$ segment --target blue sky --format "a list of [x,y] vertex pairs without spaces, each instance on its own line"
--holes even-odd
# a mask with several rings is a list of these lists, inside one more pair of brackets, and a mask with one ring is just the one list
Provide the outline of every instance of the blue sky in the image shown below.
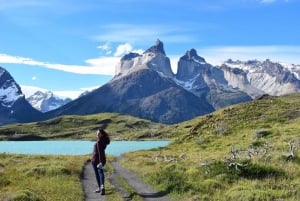
[[57,94],[74,97],[85,90],[101,86],[112,78],[114,74],[115,66],[123,55],[129,52],[141,52],[153,45],[158,38],[163,41],[166,53],[172,61],[172,67],[176,73],[176,62],[188,49],[195,48],[200,56],[204,57],[208,62],[216,65],[229,58],[244,60],[250,59],[271,60],[280,62],[300,64],[300,0],[157,0],[17,0],[0,0],[0,65],[9,71],[16,81],[21,85],[24,92],[29,93],[30,86],[37,87],[53,91]]

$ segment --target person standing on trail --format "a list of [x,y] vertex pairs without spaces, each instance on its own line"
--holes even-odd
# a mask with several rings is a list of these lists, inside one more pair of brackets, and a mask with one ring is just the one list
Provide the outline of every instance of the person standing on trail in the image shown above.
[[100,128],[101,129],[98,129],[96,133],[97,135],[97,140],[95,144],[94,144],[92,156],[91,161],[95,174],[98,186],[98,188],[96,191],[95,189],[95,193],[101,193],[101,195],[105,195],[104,180],[104,171],[103,169],[106,163],[106,157],[105,152],[106,146],[110,143],[110,139],[107,133],[107,132]]

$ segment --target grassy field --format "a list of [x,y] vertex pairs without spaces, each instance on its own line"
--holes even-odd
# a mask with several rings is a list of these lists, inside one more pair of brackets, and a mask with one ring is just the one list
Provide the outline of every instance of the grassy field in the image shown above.
[[[172,143],[168,147],[146,151],[128,153],[121,162],[126,167],[138,173],[144,181],[154,186],[159,191],[169,194],[173,200],[188,201],[212,200],[275,201],[293,201],[300,200],[300,159],[299,155],[300,141],[300,94],[277,97],[267,96],[261,99],[231,106],[207,115],[174,125],[163,125],[120,114],[104,114],[85,116],[65,116],[42,122],[27,124],[19,124],[0,127],[0,139],[22,139],[26,135],[47,139],[94,139],[94,131],[99,127],[103,127],[108,130],[114,140],[126,139],[144,139],[148,138],[161,139],[172,139]],[[21,189],[28,190],[34,195],[42,195],[41,191],[47,191],[48,180],[43,180],[41,175],[27,175],[33,170],[42,168],[44,163],[37,158],[29,158],[33,156],[13,156],[1,155],[0,173],[1,177],[0,186],[2,195],[13,196]],[[72,187],[76,196],[82,196],[81,188],[75,182],[85,160],[83,156],[81,166],[76,164],[77,169],[71,165],[60,165],[56,162],[51,162],[58,173],[60,178],[74,178],[64,185]],[[28,167],[12,167],[16,171],[11,171],[10,161],[31,161]],[[26,183],[25,187],[16,188],[17,184],[13,178],[13,172],[20,172],[20,178]],[[32,177],[41,181],[39,190],[33,190],[26,177]],[[51,171],[47,170],[43,177],[47,178]],[[57,184],[56,175],[50,183]],[[73,186],[68,185],[73,182]],[[10,188],[6,189],[7,184]]]
[[[82,173],[82,169],[89,156],[53,156],[31,155],[0,154],[0,200],[3,201],[80,201],[84,200],[84,195],[80,179]],[[110,192],[106,196],[107,200],[122,201],[122,197],[112,185],[107,180],[106,185],[107,192]],[[113,170],[109,167],[108,167],[109,171]],[[109,157],[109,161],[113,159]]]
[[94,140],[96,130],[100,127],[104,128],[114,140],[133,140],[149,138],[156,139],[164,138],[165,136],[161,134],[157,135],[157,130],[164,126],[161,124],[155,123],[130,116],[113,113],[102,113],[99,114],[83,116],[73,115],[59,117],[45,121],[23,124],[15,124],[3,126],[0,127],[0,140],[52,140],[65,139],[88,140]]
[[[163,128],[159,131],[173,137],[174,141],[169,147],[158,150],[146,151],[127,154],[122,163],[126,167],[136,172],[148,183],[154,186],[160,191],[170,194],[174,200],[224,200],[248,201],[252,200],[271,201],[277,200],[292,201],[300,200],[300,159],[299,155],[300,139],[300,94],[281,97],[269,97],[225,108],[208,115],[175,125]],[[290,146],[294,147],[292,152],[293,158],[291,154]]]
[[0,200],[56,200],[83,200],[84,195],[81,188],[80,177],[83,165],[87,158],[83,156],[38,156],[18,155],[0,154]]

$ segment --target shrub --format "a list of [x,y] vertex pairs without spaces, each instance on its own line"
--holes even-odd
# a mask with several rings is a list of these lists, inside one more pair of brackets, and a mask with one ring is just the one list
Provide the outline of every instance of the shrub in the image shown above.
[[9,180],[3,176],[1,174],[0,177],[0,187],[4,187],[10,184],[11,183],[10,180]]
[[41,164],[29,169],[26,169],[25,172],[28,175],[44,175],[48,176],[63,175],[71,175],[71,171],[65,167],[64,166],[56,165],[51,165]]
[[226,196],[226,200],[243,201],[272,201],[276,200],[276,197],[272,192],[258,189],[249,189],[246,187],[236,187],[231,189],[224,195]]
[[155,172],[151,177],[151,181],[156,185],[160,185],[164,188],[166,192],[170,193],[171,192],[181,194],[186,192],[191,189],[192,186],[186,182],[186,180],[183,167],[175,164],[171,164],[164,167],[161,167],[159,171]]
[[199,187],[200,187],[199,191],[207,194],[213,194],[216,190],[223,189],[224,189],[224,185],[220,182],[213,179],[207,179],[201,182]]
[[254,179],[259,179],[273,177],[279,177],[285,175],[284,171],[280,169],[275,168],[271,166],[264,166],[262,165],[249,163],[245,166],[241,167],[239,172],[238,175],[245,178]]
[[271,134],[272,134],[272,132],[268,130],[259,130],[255,132],[254,137],[255,138],[262,138],[267,136]]
[[40,198],[34,193],[28,190],[23,190],[16,192],[16,193],[12,198],[13,201],[42,201],[42,199]]

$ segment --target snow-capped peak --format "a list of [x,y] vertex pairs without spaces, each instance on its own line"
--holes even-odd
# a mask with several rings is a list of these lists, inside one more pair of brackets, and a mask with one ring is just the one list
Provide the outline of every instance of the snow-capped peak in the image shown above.
[[27,98],[27,100],[33,107],[42,112],[46,112],[52,110],[57,109],[57,108],[62,106],[71,101],[71,99],[70,98],[66,98],[64,99],[59,97],[55,95],[50,91],[40,92],[42,91],[37,91],[31,96]]
[[12,106],[19,98],[23,98],[24,96],[22,93],[20,88],[14,80],[7,71],[0,67],[0,102],[2,106],[7,107],[12,107]]

